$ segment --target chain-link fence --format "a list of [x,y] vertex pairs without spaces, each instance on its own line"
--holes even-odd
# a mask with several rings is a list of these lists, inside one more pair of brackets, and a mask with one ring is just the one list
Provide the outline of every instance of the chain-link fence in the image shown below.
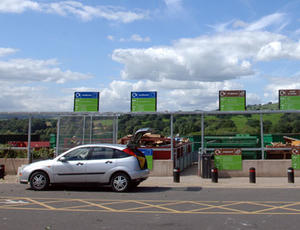
[[[211,152],[218,147],[236,146],[241,148],[244,153],[248,152],[249,159],[267,159],[266,153],[282,151],[290,151],[290,146],[272,146],[273,142],[284,142],[283,137],[286,136],[293,138],[300,139],[300,111],[254,111],[232,112],[221,112],[217,111],[209,112],[200,112],[148,113],[110,113],[106,114],[96,113],[0,113],[0,130],[1,140],[0,153],[2,157],[9,156],[7,153],[12,149],[24,154],[31,161],[36,159],[49,157],[57,155],[70,148],[81,144],[98,143],[117,143],[119,138],[132,134],[138,129],[148,127],[153,128],[154,132],[170,138],[172,142],[178,138],[187,138],[193,143],[192,147],[192,151],[201,153]],[[14,143],[7,141],[8,135],[12,135]],[[239,144],[241,139],[247,140],[247,145]],[[174,156],[173,144],[171,144],[172,160]],[[44,145],[42,141],[50,143]],[[197,155],[194,160],[197,161]]]
[[56,154],[59,154],[69,149],[78,145],[84,144],[101,143],[116,143],[116,125],[115,127],[116,117],[114,116],[110,116],[106,117],[102,116],[87,116],[61,116],[58,118]]

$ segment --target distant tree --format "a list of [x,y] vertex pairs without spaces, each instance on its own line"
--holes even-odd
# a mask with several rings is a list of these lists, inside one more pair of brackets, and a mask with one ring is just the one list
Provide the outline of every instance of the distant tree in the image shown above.
[[247,125],[253,128],[256,128],[260,126],[260,121],[255,119],[248,119],[246,123]]
[[264,121],[263,120],[263,124],[264,132],[266,132],[267,133],[271,131],[272,127],[272,122],[268,120]]

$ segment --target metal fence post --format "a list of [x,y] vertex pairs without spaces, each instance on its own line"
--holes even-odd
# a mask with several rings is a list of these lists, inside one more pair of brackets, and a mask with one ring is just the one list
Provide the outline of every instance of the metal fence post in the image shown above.
[[32,121],[32,117],[30,114],[29,118],[28,129],[28,139],[27,154],[27,158],[29,163],[32,163],[31,147],[31,131]]
[[89,141],[91,145],[92,142],[92,137],[93,133],[92,135],[93,129],[93,117],[91,114],[90,119],[90,136]]
[[264,158],[264,139],[263,124],[263,115],[264,114],[260,113],[260,127],[261,131],[260,129],[261,133],[261,150],[262,158],[260,159],[264,160],[265,156]]
[[200,177],[201,173],[201,157],[204,152],[204,131],[205,133],[204,124],[204,113],[202,113],[201,116],[201,152],[198,152],[198,174]]
[[82,143],[83,145],[85,142],[85,131],[86,121],[86,117],[84,114],[83,119],[83,130]]
[[118,115],[116,115],[115,118],[115,142],[117,145],[118,139]]
[[113,136],[113,144],[116,144],[116,120],[114,115],[113,120],[113,128],[112,132]]
[[173,143],[174,145],[173,140],[173,134],[174,136],[173,131],[173,114],[171,114],[170,117],[170,130],[171,134],[170,132],[171,142],[171,160],[174,161],[174,150]]
[[58,116],[57,125],[57,130],[56,143],[56,147],[55,156],[58,156],[59,154],[59,144],[60,130],[60,122],[61,118],[62,117]]

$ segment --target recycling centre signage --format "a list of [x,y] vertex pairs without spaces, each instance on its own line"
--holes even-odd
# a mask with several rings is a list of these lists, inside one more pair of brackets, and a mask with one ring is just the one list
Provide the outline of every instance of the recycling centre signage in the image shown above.
[[242,170],[242,153],[241,149],[228,149],[222,148],[224,149],[216,149],[214,153],[214,163],[218,170]]
[[74,95],[74,112],[98,112],[99,110],[99,92],[75,92]]
[[157,92],[153,91],[149,92],[131,92],[131,112],[156,112],[157,110]]
[[300,90],[296,89],[294,90],[279,90],[279,109],[282,110],[300,110]]
[[300,169],[300,147],[295,147],[293,148],[292,149],[292,156],[291,154],[292,161],[292,165],[293,169],[298,169],[296,170]]
[[244,90],[235,90],[227,91],[221,90],[223,91],[219,91],[219,110],[222,111],[245,111],[246,109],[246,91]]

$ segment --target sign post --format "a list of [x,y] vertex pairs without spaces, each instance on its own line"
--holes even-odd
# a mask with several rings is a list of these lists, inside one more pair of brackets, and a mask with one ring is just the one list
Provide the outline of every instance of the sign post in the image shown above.
[[242,153],[241,149],[216,149],[214,153],[214,161],[216,168],[218,168],[220,170],[242,170]]
[[227,91],[221,90],[223,91],[219,91],[219,110],[222,111],[245,111],[246,109],[246,91],[244,90],[235,90]]
[[154,92],[149,91],[151,92],[131,92],[131,112],[156,112],[157,110],[157,92],[153,91]]
[[279,109],[282,110],[300,110],[300,90],[296,89],[294,90],[279,90]]
[[74,95],[74,112],[98,112],[99,110],[99,92],[75,92]]
[[292,147],[292,152],[291,156],[292,160],[292,168],[295,169],[300,169],[300,147],[294,147],[293,149]]

